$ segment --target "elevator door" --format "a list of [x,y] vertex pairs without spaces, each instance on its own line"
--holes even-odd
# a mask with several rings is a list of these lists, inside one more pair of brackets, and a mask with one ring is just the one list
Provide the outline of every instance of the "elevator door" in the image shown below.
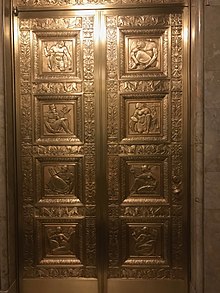
[[20,12],[15,21],[16,116],[18,171],[19,265],[21,293],[53,292],[110,293],[150,292],[187,293],[188,258],[187,205],[187,74],[188,68],[187,49],[187,17],[182,9],[165,9],[121,9],[103,10]]

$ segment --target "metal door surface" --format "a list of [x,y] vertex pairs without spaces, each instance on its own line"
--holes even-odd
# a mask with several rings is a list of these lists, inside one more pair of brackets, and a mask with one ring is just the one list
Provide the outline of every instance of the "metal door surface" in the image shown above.
[[[187,36],[188,18],[184,8],[144,8],[106,7],[111,9],[66,10],[51,1],[18,1],[20,12],[14,21],[16,101],[17,165],[18,173],[19,259],[20,293],[54,292],[107,293],[153,292],[188,293],[188,218],[187,141],[188,73],[189,68]],[[46,7],[38,11],[40,3]]]

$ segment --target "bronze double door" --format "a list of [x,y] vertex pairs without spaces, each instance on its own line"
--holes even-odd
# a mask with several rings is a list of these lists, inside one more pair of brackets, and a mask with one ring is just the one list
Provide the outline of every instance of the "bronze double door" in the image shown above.
[[15,20],[16,112],[18,159],[19,257],[20,285],[21,293],[69,293],[73,292],[88,293],[116,293],[151,292],[188,293],[188,266],[189,260],[188,235],[187,144],[188,57],[187,30],[188,23],[187,16],[183,9],[142,9],[87,10],[81,11],[21,12]]

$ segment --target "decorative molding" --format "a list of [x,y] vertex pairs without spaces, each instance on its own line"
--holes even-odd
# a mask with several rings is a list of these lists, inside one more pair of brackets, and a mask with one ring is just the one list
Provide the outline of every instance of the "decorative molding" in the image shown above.
[[187,0],[55,0],[57,1],[51,0],[18,0],[17,4],[19,8],[66,8],[74,6],[78,6],[80,7],[86,5],[90,5],[91,7],[99,5],[111,7],[116,5],[122,7],[138,5],[142,6],[145,5],[152,5],[177,4],[182,5],[187,2],[185,1]]

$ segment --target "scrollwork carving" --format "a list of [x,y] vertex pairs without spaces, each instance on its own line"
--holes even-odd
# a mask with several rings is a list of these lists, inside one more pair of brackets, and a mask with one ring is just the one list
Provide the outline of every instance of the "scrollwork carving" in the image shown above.
[[183,207],[181,206],[175,205],[173,206],[172,219],[172,231],[173,229],[172,238],[172,242],[175,243],[175,250],[172,251],[172,256],[173,266],[177,268],[179,268],[183,267],[184,258],[183,255],[184,248],[183,245],[183,232],[184,234],[183,227]]
[[183,166],[181,161],[174,161],[173,159],[172,164],[172,179],[171,184],[173,203],[177,204],[178,203],[180,204],[183,200],[183,179]]
[[108,165],[108,187],[109,201],[111,202],[115,202],[117,203],[119,199],[119,161],[117,157],[118,156],[109,156]]
[[85,234],[86,242],[86,264],[88,264],[90,266],[95,266],[96,264],[96,230],[95,221],[94,217],[92,220],[91,218],[86,220],[86,236]]
[[118,266],[119,264],[120,258],[120,241],[119,243],[120,234],[119,236],[120,230],[118,221],[112,219],[110,220],[109,229],[109,263],[110,267]]
[[183,132],[183,118],[182,101],[182,97],[181,93],[177,92],[173,93],[172,94],[172,141],[177,142],[178,142],[182,140]]
[[82,216],[86,213],[84,211],[80,206],[80,208],[76,206],[74,207],[63,207],[50,206],[46,207],[39,207],[35,209],[35,214],[37,217],[46,218],[73,218],[77,217]]
[[43,267],[36,267],[38,268],[30,267],[25,267],[24,270],[24,276],[27,278],[70,278],[83,277],[84,275],[84,271],[83,267],[76,267],[60,268],[52,267],[54,268],[48,267],[48,268],[41,266]]
[[[33,19],[29,21],[29,23],[28,27],[29,27],[32,29],[49,29],[47,28],[53,29],[57,29],[55,30],[62,29],[66,29],[81,28],[82,26],[82,19],[81,17],[77,17],[65,18],[61,17],[59,18],[43,18]],[[26,27],[28,23],[27,22],[22,22],[22,24],[21,28]],[[57,0],[56,3],[58,2]]]
[[41,83],[33,83],[33,93],[36,94],[71,94],[82,91],[82,85],[81,83],[71,82],[43,82]]
[[[118,23],[117,23],[119,27],[131,27],[133,28],[134,26],[139,27],[159,26],[168,26],[170,23],[169,15],[163,14],[165,15],[150,15],[132,16],[118,16]],[[138,2],[136,1],[132,1],[132,3],[134,2]]]
[[91,156],[87,155],[85,161],[86,167],[85,171],[86,185],[85,190],[86,198],[85,200],[87,204],[95,204],[96,189],[95,174],[95,160],[93,156]]
[[25,263],[26,265],[30,265],[33,263],[34,251],[34,235],[32,228],[34,223],[33,219],[34,213],[34,209],[32,205],[30,204],[26,204],[27,201],[24,199],[25,204],[23,205],[23,209],[24,229],[24,241],[23,250],[25,259]]
[[186,1],[184,0],[18,0],[18,6],[25,7],[66,7],[82,5],[104,5],[108,4],[113,6],[117,4],[123,6],[121,7],[126,7],[126,5],[141,5],[146,4],[150,5],[173,4],[182,4]]
[[84,94],[84,102],[85,120],[85,142],[88,143],[93,143],[95,138],[95,113],[94,98],[94,94]]
[[169,207],[153,206],[145,206],[147,207],[139,206],[136,207],[132,206],[124,206],[122,207],[121,208],[121,217],[134,217],[153,218],[169,218],[171,214],[170,209]]
[[158,80],[141,81],[143,80],[135,80],[133,81],[120,81],[119,86],[121,92],[145,92],[153,93],[158,92],[168,92],[170,87],[170,82],[166,80],[167,81],[162,80],[156,81]]
[[[37,146],[33,146],[33,150],[31,154],[35,155],[39,155],[41,156],[45,155],[56,156],[62,156],[69,155],[82,154],[83,152],[83,146],[49,146],[39,145]],[[23,152],[26,153],[27,151],[30,152],[30,148],[28,146],[24,145],[23,146]]]
[[[108,80],[112,79],[117,79],[117,60],[118,56],[117,49],[117,31],[116,27],[109,27],[107,30],[107,70]],[[109,23],[108,18],[107,16],[107,23]]]
[[167,156],[171,154],[171,147],[168,145],[162,144],[156,145],[153,144],[149,145],[119,145],[119,152],[120,154],[135,155],[165,155]]
[[175,269],[173,270],[172,270],[168,268],[152,268],[148,269],[134,268],[123,268],[121,272],[121,277],[124,278],[128,279],[131,278],[150,279],[183,279],[184,277],[184,275],[183,270],[178,270],[178,274]]
[[21,118],[20,122],[21,130],[21,135],[23,139],[24,140],[30,140],[32,136],[32,122],[31,103],[31,96],[29,95],[23,94],[21,97],[21,102],[20,100],[21,108]]
[[23,198],[24,202],[32,202],[33,200],[33,165],[32,158],[28,157],[24,157],[22,161],[22,172],[23,176],[22,181],[22,186]]

